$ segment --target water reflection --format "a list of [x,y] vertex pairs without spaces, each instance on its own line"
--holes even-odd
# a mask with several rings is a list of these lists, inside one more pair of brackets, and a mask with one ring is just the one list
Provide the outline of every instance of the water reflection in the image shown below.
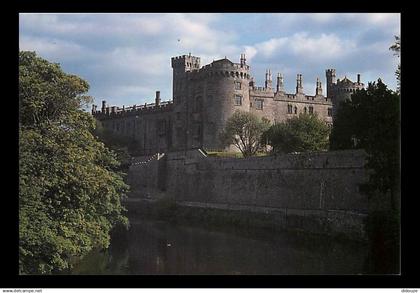
[[89,255],[73,270],[72,274],[359,274],[364,273],[364,263],[367,256],[367,249],[365,245],[322,238],[304,237],[289,233],[273,233],[257,231],[245,234],[241,233],[228,233],[172,224],[167,222],[132,220],[130,230],[114,235],[110,248],[104,252],[94,252]]

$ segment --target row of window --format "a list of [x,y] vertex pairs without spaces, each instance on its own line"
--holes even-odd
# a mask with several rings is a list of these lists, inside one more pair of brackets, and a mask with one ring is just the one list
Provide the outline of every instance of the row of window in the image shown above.
[[[263,102],[265,102],[261,99],[256,99],[255,102],[255,108],[259,110],[262,110],[263,108]],[[241,106],[242,104],[242,96],[240,95],[235,95],[235,101],[234,99],[235,106]]]
[[[289,104],[288,106],[287,113],[290,114],[297,114],[297,108],[295,105],[293,108],[293,106]],[[309,106],[308,108],[304,107],[304,113],[314,114],[314,110],[313,106]],[[327,110],[327,114],[330,118],[332,115],[332,108],[328,108]]]

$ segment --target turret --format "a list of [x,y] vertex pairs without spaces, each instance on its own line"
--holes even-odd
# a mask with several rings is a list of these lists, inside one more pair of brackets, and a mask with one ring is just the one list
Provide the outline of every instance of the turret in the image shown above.
[[278,72],[277,79],[277,92],[284,92],[284,84],[283,75],[279,73]]
[[322,86],[321,82],[319,78],[317,78],[316,85],[316,95],[322,95]]
[[199,70],[200,66],[200,57],[191,56],[191,52],[189,55],[184,55],[176,57],[171,57],[171,63],[173,70],[173,97],[174,103],[178,103],[180,97],[184,95],[183,89],[188,81],[187,82],[186,76],[186,72],[190,72],[192,71]]
[[172,57],[171,60],[172,67],[174,71],[178,71],[185,72],[193,70],[196,70],[200,68],[200,57],[192,56],[190,52],[189,55],[184,55],[176,57]]
[[300,93],[303,94],[302,76],[302,74],[297,74],[297,79],[296,90],[296,94]]
[[269,68],[267,71],[266,69],[265,84],[265,88],[270,89],[272,88],[272,78],[271,71]]

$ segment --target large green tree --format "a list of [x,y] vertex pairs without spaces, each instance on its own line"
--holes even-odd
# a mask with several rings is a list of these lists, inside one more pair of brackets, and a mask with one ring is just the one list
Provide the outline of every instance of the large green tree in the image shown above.
[[400,210],[399,205],[400,191],[400,93],[390,90],[380,79],[376,82],[369,83],[367,89],[360,90],[353,94],[351,99],[342,103],[335,118],[330,139],[332,149],[344,149],[361,148],[365,149],[368,155],[366,167],[372,171],[368,182],[363,185],[363,192],[369,197],[370,209],[367,221],[367,229],[370,241],[370,252],[369,265],[372,271],[382,273],[399,273],[400,237]]
[[263,136],[263,141],[264,141],[273,147],[273,152],[287,153],[294,152],[314,151],[327,150],[329,142],[328,137],[330,130],[329,126],[322,120],[318,118],[316,114],[309,114],[302,113],[298,117],[294,117],[283,122],[272,125],[268,131]]
[[88,83],[77,76],[64,73],[58,64],[51,63],[39,57],[33,52],[19,52],[19,253],[19,269],[22,274],[38,274],[51,273],[71,267],[72,260],[86,254],[94,247],[106,248],[110,242],[109,234],[112,227],[120,223],[127,225],[128,220],[123,214],[123,210],[120,200],[129,187],[122,181],[122,174],[117,172],[119,163],[116,159],[114,153],[110,151],[91,134],[96,124],[93,117],[81,109],[92,100],[84,94],[88,91]]
[[367,186],[371,191],[376,190],[383,194],[390,194],[395,208],[397,198],[396,197],[399,190],[400,155],[399,151],[400,147],[400,98],[399,94],[391,90],[378,78],[378,82],[369,83],[367,89],[363,89],[353,94],[351,100],[347,100],[341,104],[334,121],[332,132],[330,138],[330,144],[332,149],[344,149],[361,148],[365,149],[368,154],[368,163],[367,167],[371,168],[374,172],[371,176],[369,185]]
[[269,128],[270,124],[268,120],[263,118],[262,119],[251,113],[237,110],[227,121],[225,127],[221,133],[220,136],[221,141],[224,146],[234,145],[240,150],[244,157],[254,156],[261,148],[261,135]]

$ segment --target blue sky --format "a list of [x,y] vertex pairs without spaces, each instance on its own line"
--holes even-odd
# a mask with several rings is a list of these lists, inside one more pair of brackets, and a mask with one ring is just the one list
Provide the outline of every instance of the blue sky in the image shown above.
[[400,14],[378,13],[343,14],[339,13],[300,13],[272,14],[262,13],[250,14],[246,13],[151,14],[19,14],[19,42],[20,50],[36,51],[40,56],[52,62],[60,63],[64,71],[81,76],[90,83],[89,94],[93,96],[96,104],[100,105],[102,99],[110,104],[120,106],[154,102],[155,91],[160,89],[162,100],[172,99],[172,71],[170,61],[171,57],[190,53],[201,58],[202,66],[225,56],[233,62],[239,62],[240,54],[245,53],[257,86],[264,86],[265,69],[271,69],[274,82],[277,71],[284,74],[286,91],[293,93],[296,85],[296,74],[302,74],[305,94],[315,94],[316,77],[320,77],[325,89],[325,68],[336,68],[338,78],[348,77],[355,81],[357,73],[361,73],[362,82],[374,81],[380,78],[392,89],[396,89],[395,70],[399,61],[388,48],[394,43],[394,35],[400,35]]

